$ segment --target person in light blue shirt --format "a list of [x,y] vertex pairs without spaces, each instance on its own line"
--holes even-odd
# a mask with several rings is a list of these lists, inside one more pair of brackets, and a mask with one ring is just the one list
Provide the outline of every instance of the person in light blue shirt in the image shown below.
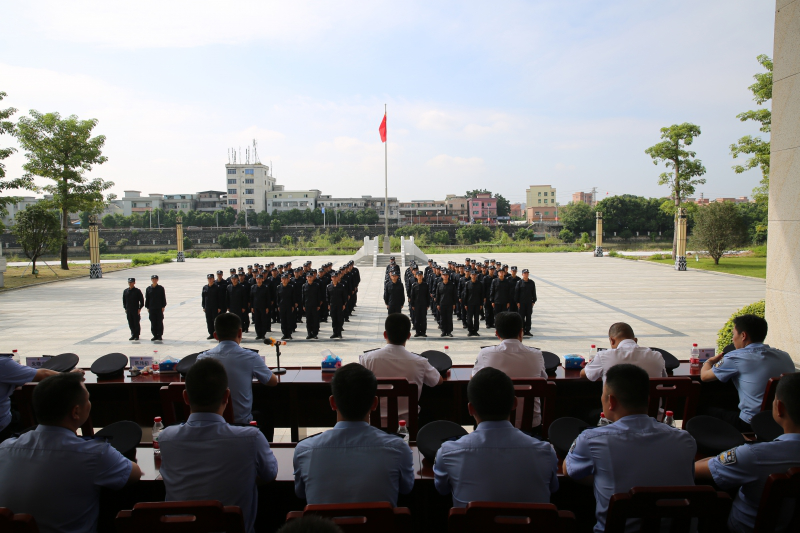
[[627,492],[635,486],[679,486],[694,485],[694,461],[697,445],[689,433],[658,422],[647,415],[649,391],[649,377],[646,371],[632,364],[617,364],[607,371],[601,399],[604,414],[611,424],[586,430],[575,440],[564,462],[564,473],[575,479],[593,483],[596,502],[596,519],[595,532],[604,532],[609,501],[612,495]]
[[217,346],[199,355],[196,359],[212,358],[218,360],[227,372],[233,407],[234,419],[236,423],[246,424],[253,420],[252,407],[253,402],[252,383],[254,378],[264,385],[275,386],[278,382],[277,378],[266,365],[259,355],[255,352],[241,347],[242,333],[242,325],[240,317],[232,313],[222,313],[215,320],[215,330],[214,337],[220,342]]
[[435,488],[442,494],[452,494],[454,507],[465,507],[469,502],[480,501],[505,502],[550,503],[550,494],[558,489],[557,471],[558,461],[555,451],[550,444],[531,437],[514,427],[510,422],[510,415],[517,403],[512,380],[502,371],[486,366],[471,379],[468,386],[469,412],[475,418],[477,425],[475,431],[455,441],[444,442],[437,453],[434,466]]
[[369,413],[378,407],[377,380],[372,371],[357,363],[350,363],[335,371],[331,384],[333,394],[330,398],[330,405],[337,413],[337,422],[334,428],[297,443],[294,456],[295,493],[309,504],[357,503],[384,501],[396,506],[398,494],[408,494],[414,486],[414,471],[412,451],[402,439],[369,425]]
[[161,464],[160,473],[164,481],[167,501],[206,500],[219,500],[225,505],[234,505],[241,508],[247,533],[253,533],[258,504],[257,479],[263,482],[273,481],[278,474],[278,464],[264,435],[255,427],[229,426],[222,415],[230,399],[227,375],[223,366],[216,359],[206,358],[195,363],[187,373],[184,399],[191,408],[191,413],[186,423],[165,428],[159,436],[159,446],[161,450]]
[[752,417],[760,411],[766,387],[770,378],[778,377],[785,373],[795,373],[794,363],[788,353],[763,344],[768,331],[766,319],[753,315],[742,315],[733,319],[733,343],[736,349],[724,355],[720,354],[708,359],[701,369],[701,380],[705,382],[718,380],[724,382],[732,381],[739,394],[738,410],[733,410],[704,405],[698,409],[698,413],[716,417],[726,421],[742,432],[752,431],[750,424]]
[[[758,510],[764,487],[769,476],[776,473],[784,473],[792,468],[800,466],[800,374],[792,374],[781,379],[776,391],[776,397],[772,407],[773,419],[784,429],[784,434],[771,442],[748,444],[734,448],[709,459],[698,461],[695,466],[697,480],[712,480],[722,490],[739,489],[729,516],[728,527],[733,533],[748,533],[754,530]],[[779,527],[785,527],[790,519],[792,507],[785,507],[781,516],[778,520]]]
[[25,433],[18,438],[11,438],[0,444],[0,505],[17,513],[32,514],[41,533],[89,533],[97,531],[100,488],[119,489],[138,480],[142,474],[139,467],[124,457],[107,443],[99,440],[85,440],[75,434],[89,417],[91,406],[81,373],[65,373],[46,378],[35,387],[32,400],[34,410],[40,424],[35,430]]

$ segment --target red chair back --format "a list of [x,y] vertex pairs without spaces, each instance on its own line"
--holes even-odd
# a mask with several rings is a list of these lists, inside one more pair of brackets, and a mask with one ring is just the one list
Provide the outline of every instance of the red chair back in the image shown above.
[[634,487],[627,493],[614,494],[610,499],[605,528],[605,533],[623,533],[633,529],[626,529],[626,522],[630,519],[640,519],[639,531],[643,533],[656,533],[661,531],[661,521],[666,518],[671,519],[670,532],[675,533],[689,531],[692,519],[697,518],[700,522],[699,531],[726,531],[726,524],[732,501],[726,492],[717,492],[712,486],[675,486],[673,487]]
[[[395,432],[399,425],[399,417],[398,398],[407,398],[408,404],[408,428],[411,441],[415,441],[418,429],[418,391],[416,383],[409,383],[406,378],[379,378],[377,394],[379,401],[379,408],[370,413],[370,424],[374,427],[384,429],[390,432]],[[384,399],[387,408],[385,418],[382,417],[381,408]]]
[[6,508],[0,508],[0,532],[9,533],[38,533],[39,530],[32,515],[28,514],[15,514],[10,510]]
[[335,504],[327,505],[307,505],[304,511],[289,512],[287,516],[287,521],[301,517],[307,514],[312,514],[330,519],[340,527],[344,533],[386,533],[411,531],[411,516],[408,508],[393,508],[389,502],[371,502],[369,503]]
[[[185,389],[185,382],[173,382],[166,386],[160,387],[160,395],[162,407],[162,420],[165,426],[173,425],[183,421],[187,420],[190,414],[190,407],[185,402],[183,398],[183,392]],[[223,414],[226,421],[231,425],[234,421],[232,403],[233,402],[229,401]]]
[[245,532],[244,522],[240,508],[236,506],[223,506],[218,500],[203,500],[205,501],[160,502],[137,503],[132,510],[123,510],[118,513],[115,522],[117,533],[139,533],[143,532],[154,533],[210,533],[214,532],[241,533]]
[[781,378],[783,374],[779,377],[774,377],[769,379],[766,386],[764,395],[762,401],[761,410],[763,411],[772,409],[772,405],[776,394],[776,390]]
[[[555,411],[555,405],[558,388],[556,384],[543,378],[518,378],[510,380],[514,383],[514,394],[518,399],[522,399],[522,421],[518,429],[529,432],[533,427],[533,409],[537,398],[539,398],[542,417],[542,437],[547,439],[547,431],[550,427]],[[517,421],[517,409],[511,411],[511,421]]]
[[559,511],[553,504],[508,503],[495,502],[471,502],[464,508],[451,508],[448,520],[448,531],[452,533],[486,532],[509,533],[523,532],[560,533],[569,533],[575,530],[576,522],[574,514],[569,511]]
[[788,525],[783,531],[800,531],[800,467],[790,469],[787,473],[770,475],[765,485],[762,495],[755,524],[754,533],[771,533],[777,530],[777,526],[783,526],[778,521],[783,518],[782,511],[788,500],[794,500],[794,508]]
[[669,377],[665,378],[650,378],[650,396],[648,410],[649,416],[657,417],[660,403],[665,410],[676,410],[675,406],[683,404],[682,429],[685,429],[686,424],[696,413],[701,391],[701,384],[692,380],[688,377]]

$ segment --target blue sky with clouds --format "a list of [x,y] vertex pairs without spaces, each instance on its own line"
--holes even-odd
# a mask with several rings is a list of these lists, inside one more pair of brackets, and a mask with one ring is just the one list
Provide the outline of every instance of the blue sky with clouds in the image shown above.
[[[278,181],[292,188],[316,188],[338,196],[383,195],[383,147],[377,131],[385,102],[389,108],[389,193],[402,199],[438,199],[473,188],[486,188],[522,202],[527,185],[550,183],[558,189],[558,201],[568,203],[573,192],[598,187],[600,195],[629,193],[656,197],[667,193],[655,183],[660,172],[643,150],[659,141],[659,127],[687,121],[701,125],[703,134],[693,145],[706,166],[708,183],[698,189],[708,197],[749,195],[760,178],[756,170],[736,176],[728,146],[742,135],[759,133],[756,126],[739,122],[735,114],[756,107],[747,88],[759,67],[755,56],[772,53],[774,2],[759,0],[592,1],[290,2],[229,2],[207,1],[70,2],[33,0],[0,6],[0,90],[9,93],[2,107],[51,111],[100,119],[95,132],[106,135],[107,162],[92,173],[115,182],[119,196],[125,188],[165,194],[224,188],[228,148],[244,147],[257,138],[262,162],[272,161]],[[9,175],[21,173],[22,153],[6,160]],[[0,138],[0,145],[14,144],[12,139]]]

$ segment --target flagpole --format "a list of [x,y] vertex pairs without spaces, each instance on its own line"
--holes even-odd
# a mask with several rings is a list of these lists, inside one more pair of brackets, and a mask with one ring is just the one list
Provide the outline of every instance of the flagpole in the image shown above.
[[[390,253],[390,244],[388,226],[389,209],[388,202],[388,123],[387,125],[387,139],[385,143],[385,199],[384,210],[385,228],[384,251],[385,255]],[[385,104],[385,120],[387,115],[387,104]]]

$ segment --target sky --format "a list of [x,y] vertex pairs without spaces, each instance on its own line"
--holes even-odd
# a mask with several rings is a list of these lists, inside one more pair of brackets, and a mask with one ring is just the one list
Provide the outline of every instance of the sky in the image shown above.
[[[94,133],[105,136],[106,163],[95,167],[89,175],[113,181],[119,198],[125,190],[170,194],[225,189],[229,149],[245,150],[256,138],[260,160],[287,189],[315,189],[339,197],[384,194],[384,146],[377,131],[387,105],[389,194],[402,200],[439,199],[481,187],[503,195],[512,202],[524,202],[528,185],[552,184],[562,205],[570,201],[572,193],[597,187],[599,197],[624,193],[653,197],[667,196],[667,188],[656,184],[663,167],[656,167],[643,150],[659,141],[660,127],[691,121],[703,129],[693,146],[706,168],[707,183],[696,190],[708,197],[749,196],[761,177],[757,170],[735,175],[729,146],[745,134],[760,134],[755,123],[741,123],[735,115],[757,107],[748,88],[760,68],[755,56],[773,53],[774,2],[761,0],[600,1],[596,0],[460,1],[191,1],[32,1],[3,3],[0,9],[0,90],[8,93],[0,107],[16,107],[16,119],[32,110],[99,119]],[[10,178],[22,174],[23,152],[4,161]],[[1,136],[0,146],[16,145],[13,138]]]

